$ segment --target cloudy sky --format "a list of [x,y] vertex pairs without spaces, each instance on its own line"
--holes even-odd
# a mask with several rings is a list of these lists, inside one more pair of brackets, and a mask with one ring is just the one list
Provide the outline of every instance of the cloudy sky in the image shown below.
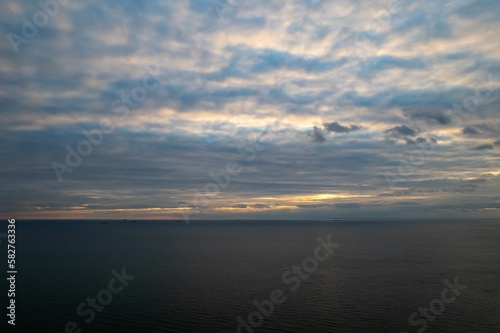
[[198,219],[420,217],[500,217],[500,202],[500,2],[496,0],[397,1],[391,0],[266,0],[102,1],[42,0],[42,7],[35,1],[1,1],[0,6],[0,216],[23,218],[147,218]]

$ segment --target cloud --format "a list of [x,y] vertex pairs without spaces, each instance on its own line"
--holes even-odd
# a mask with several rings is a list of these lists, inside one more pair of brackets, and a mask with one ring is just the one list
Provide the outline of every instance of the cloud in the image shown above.
[[266,204],[254,204],[250,207],[258,209],[262,209],[269,208],[270,206]]
[[[411,145],[418,144],[428,143],[427,139],[426,139],[422,137],[417,137],[416,139],[406,138],[405,139],[406,143]],[[435,141],[434,143],[436,143]]]
[[405,125],[398,125],[400,126],[395,126],[389,129],[385,130],[385,133],[389,134],[389,135],[394,137],[409,136],[415,136],[418,134],[418,130],[413,129]]
[[431,124],[448,125],[452,123],[452,117],[449,112],[450,111],[437,109],[433,110],[432,108],[418,107],[418,108],[406,110],[405,113],[407,116],[414,119],[423,120]]
[[478,135],[482,137],[495,137],[499,135],[500,135],[500,131],[497,126],[495,126],[491,124],[475,124],[477,125],[469,126],[463,128],[462,133],[465,135],[470,135],[475,136],[473,135]]
[[476,128],[470,126],[468,127],[463,128],[462,133],[465,135],[472,135],[481,134],[481,132]]
[[363,127],[356,125],[351,124],[349,125],[341,125],[336,121],[334,122],[328,123],[324,123],[324,128],[329,132],[342,133],[346,133],[360,130]]
[[308,134],[313,140],[314,142],[318,143],[322,143],[326,141],[323,130],[322,131],[321,127],[315,126],[313,128],[312,134],[310,131]]
[[477,146],[471,149],[476,150],[492,150],[494,149],[494,145],[492,144],[484,144]]
[[235,204],[230,207],[234,208],[238,208],[243,209],[248,208],[248,205],[244,204]]

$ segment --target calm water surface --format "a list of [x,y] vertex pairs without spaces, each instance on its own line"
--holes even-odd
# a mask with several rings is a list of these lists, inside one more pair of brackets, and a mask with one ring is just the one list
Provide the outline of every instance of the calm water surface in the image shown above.
[[[107,225],[95,221],[21,221],[17,222],[17,259],[18,273],[16,289],[17,309],[16,332],[64,332],[67,322],[73,322],[84,332],[237,332],[239,316],[248,323],[248,315],[257,310],[254,302],[268,301],[273,290],[282,290],[282,303],[274,306],[273,312],[257,327],[240,328],[241,332],[371,332],[416,332],[426,326],[426,332],[500,332],[500,223],[496,221],[350,221],[325,222],[311,221],[289,222],[284,221],[230,222],[198,221],[190,224],[155,221],[110,221]],[[282,275],[314,254],[319,237],[326,239],[341,245],[324,261],[319,263],[306,278],[299,278],[291,272],[288,277],[296,277],[300,284],[283,282]],[[440,301],[445,279],[452,281],[456,278],[465,289],[448,304]],[[106,292],[113,277],[112,269],[121,272],[124,267],[127,275],[134,276],[121,291],[114,294]],[[100,297],[111,295],[112,299],[98,311],[85,304],[86,315],[77,315],[77,307],[89,297],[94,299],[103,288]],[[428,308],[433,301],[438,316],[429,312],[428,319],[417,313],[410,325],[409,318],[421,308]],[[11,330],[3,317],[2,332]],[[1,284],[3,296],[7,288],[5,280]],[[113,287],[117,288],[121,285],[117,280]],[[6,224],[2,224],[2,232],[6,231]]]

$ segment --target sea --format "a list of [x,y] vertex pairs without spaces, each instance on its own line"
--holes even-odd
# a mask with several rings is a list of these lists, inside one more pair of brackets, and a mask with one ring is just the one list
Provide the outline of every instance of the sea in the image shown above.
[[[500,332],[500,220],[333,220],[325,219],[308,221],[193,221],[187,224],[182,221],[110,220],[16,220],[15,326],[8,323],[10,281],[3,277],[1,285],[2,317],[1,332],[66,332],[146,332],[292,332],[297,333],[316,332]],[[1,249],[4,274],[7,278],[7,240],[2,238]],[[7,233],[7,221],[2,221],[0,233]]]

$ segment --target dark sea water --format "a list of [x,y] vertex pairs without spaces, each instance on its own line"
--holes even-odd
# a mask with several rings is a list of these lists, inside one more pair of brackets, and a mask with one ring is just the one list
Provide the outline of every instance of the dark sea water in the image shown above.
[[[500,221],[302,221],[218,222],[200,221],[189,224],[157,221],[110,221],[107,225],[95,221],[18,221],[17,225],[16,332],[64,332],[69,321],[79,328],[68,327],[68,332],[155,332],[238,332],[238,316],[248,323],[248,316],[258,308],[252,303],[268,300],[274,289],[282,291],[281,303],[274,305],[273,312],[260,323],[258,313],[253,315],[255,327],[240,328],[241,332],[412,332],[425,328],[425,332],[500,332]],[[285,283],[281,276],[295,265],[302,265],[305,258],[313,257],[320,237],[326,241],[329,234],[332,242],[340,244],[324,262],[305,261],[311,273],[302,279],[290,271],[285,277],[295,282]],[[135,277],[115,295],[109,291],[109,283],[114,277],[112,270],[121,271]],[[95,297],[98,293],[107,304],[98,311],[85,304],[82,310],[95,315],[89,323],[90,315],[77,315],[77,307],[89,297]],[[457,295],[445,290],[446,304],[441,300],[446,278],[451,284],[456,277],[461,288]],[[419,308],[428,308],[431,304],[438,315],[428,314],[427,319],[418,313]],[[2,307],[5,314],[7,281],[1,280]],[[2,269],[6,271],[6,241],[2,246]],[[14,331],[6,324],[7,318],[3,313],[2,332]],[[328,252],[322,249],[317,254],[324,258]],[[123,285],[113,279],[115,290]],[[2,223],[0,232],[6,233],[6,223]],[[414,312],[413,326],[408,322]]]

